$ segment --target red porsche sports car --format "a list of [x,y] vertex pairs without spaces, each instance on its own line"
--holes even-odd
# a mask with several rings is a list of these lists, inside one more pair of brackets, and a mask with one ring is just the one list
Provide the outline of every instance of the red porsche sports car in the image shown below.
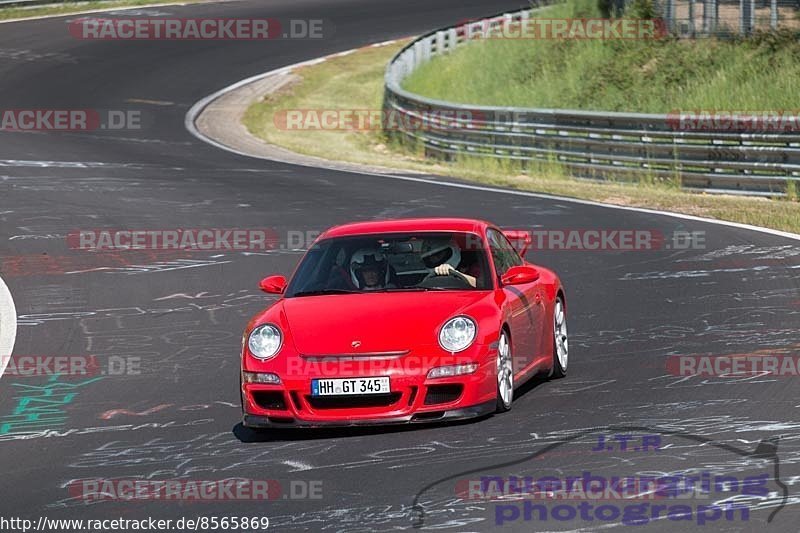
[[302,259],[290,281],[279,274],[262,279],[260,288],[281,297],[249,322],[243,336],[241,362],[241,396],[245,427],[338,426],[445,421],[510,410],[515,387],[539,372],[562,378],[567,370],[568,354],[565,293],[557,274],[522,259],[531,241],[529,232],[503,231],[485,221],[449,218],[428,218],[356,223],[334,227],[321,234]]

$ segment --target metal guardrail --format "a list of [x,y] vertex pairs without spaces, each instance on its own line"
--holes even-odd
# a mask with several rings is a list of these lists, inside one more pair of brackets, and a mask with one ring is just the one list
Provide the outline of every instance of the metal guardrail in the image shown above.
[[473,156],[527,162],[540,161],[562,165],[573,175],[592,178],[668,179],[678,181],[682,187],[704,191],[778,196],[785,195],[790,183],[800,188],[800,128],[789,133],[761,131],[704,131],[682,128],[679,115],[479,106],[472,106],[437,100],[411,93],[401,87],[403,80],[418,67],[435,55],[446,53],[468,41],[485,36],[487,31],[500,30],[502,25],[518,24],[532,16],[532,10],[523,10],[432,32],[409,44],[392,59],[385,72],[384,121],[399,118],[385,131],[399,140],[422,145],[427,156],[452,160],[460,156]]
[[7,7],[14,7],[18,6],[20,7],[41,5],[66,3],[71,1],[73,2],[76,0],[0,0],[0,8]]

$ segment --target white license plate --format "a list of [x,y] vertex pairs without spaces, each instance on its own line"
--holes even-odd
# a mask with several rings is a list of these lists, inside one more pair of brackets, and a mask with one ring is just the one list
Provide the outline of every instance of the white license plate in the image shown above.
[[319,379],[312,379],[312,396],[360,395],[369,394],[387,394],[391,392],[389,377],[371,377],[369,378]]

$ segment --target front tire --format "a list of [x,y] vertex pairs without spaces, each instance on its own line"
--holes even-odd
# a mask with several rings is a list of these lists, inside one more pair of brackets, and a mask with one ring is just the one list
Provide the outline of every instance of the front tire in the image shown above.
[[513,369],[510,338],[506,331],[502,330],[498,343],[497,366],[497,398],[496,413],[502,413],[510,410],[513,401],[514,383]]
[[558,296],[555,303],[553,317],[553,369],[551,375],[554,378],[562,378],[566,375],[568,363],[568,344],[567,321],[566,309],[562,296]]

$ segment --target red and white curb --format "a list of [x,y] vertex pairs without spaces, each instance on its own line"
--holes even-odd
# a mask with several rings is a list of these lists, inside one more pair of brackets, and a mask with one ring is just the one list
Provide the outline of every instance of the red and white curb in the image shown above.
[[0,277],[0,376],[1,378],[9,361],[12,353],[15,341],[17,329],[17,317],[13,299],[10,291],[4,281]]
[[269,77],[290,74],[294,69],[323,63],[330,59],[347,56],[360,50],[386,46],[396,43],[399,39],[395,39],[328,55],[322,57],[293,64],[247,78],[224,88],[196,102],[189,110],[185,116],[184,124],[187,130],[195,137],[218,148],[247,157],[263,158],[237,150],[222,144],[208,137],[198,130],[195,123],[197,119],[203,111],[207,107],[213,102],[226,94],[245,86],[259,81]]

